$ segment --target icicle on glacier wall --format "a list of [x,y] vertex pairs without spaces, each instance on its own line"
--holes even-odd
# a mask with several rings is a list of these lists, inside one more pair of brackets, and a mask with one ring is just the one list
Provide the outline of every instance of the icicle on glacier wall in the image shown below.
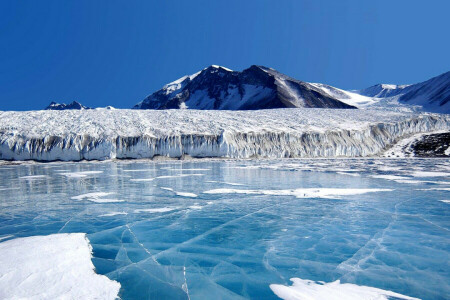
[[97,109],[86,111],[44,111],[22,112],[0,112],[0,159],[10,160],[65,161],[143,158],[152,158],[156,156],[179,158],[184,156],[199,157],[252,158],[329,157],[361,157],[377,155],[399,140],[417,133],[450,130],[450,115],[395,111],[363,110],[291,109],[252,111],[192,111],[180,110],[158,111],[112,110]]

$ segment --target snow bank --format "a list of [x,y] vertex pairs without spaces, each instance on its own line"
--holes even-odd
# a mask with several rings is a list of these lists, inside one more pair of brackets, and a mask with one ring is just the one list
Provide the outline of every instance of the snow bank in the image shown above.
[[350,110],[328,109],[304,109],[298,108],[249,111],[141,110],[103,110],[0,112],[0,159],[19,160],[31,159],[40,161],[96,159],[100,160],[119,158],[151,158],[161,156],[179,158],[186,156],[197,157],[213,157],[246,158],[259,157],[272,158],[295,157],[357,157],[377,155],[402,138],[418,133],[450,129],[450,115],[424,114],[391,110]]
[[91,247],[84,233],[74,233],[70,234],[58,234],[46,236],[35,236],[10,240],[0,243],[0,299],[109,299],[116,299],[120,288],[120,284],[94,272],[94,266],[91,260]]
[[298,278],[292,278],[293,286],[286,286],[278,284],[271,284],[270,287],[277,296],[285,300],[356,300],[387,300],[394,296],[395,299],[418,300],[418,299],[393,292],[366,286],[360,286],[349,283],[342,283],[338,280],[330,283],[319,283],[309,280],[305,280]]

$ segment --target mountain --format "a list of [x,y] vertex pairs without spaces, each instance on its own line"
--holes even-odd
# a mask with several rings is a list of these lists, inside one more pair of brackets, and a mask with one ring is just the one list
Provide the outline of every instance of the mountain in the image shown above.
[[152,94],[132,108],[137,109],[189,109],[212,110],[248,110],[301,107],[306,108],[340,108],[346,109],[357,108],[353,103],[353,95],[361,98],[362,96],[337,89],[329,86],[304,82],[289,77],[273,69],[254,65],[240,72],[231,70],[220,66],[213,65],[195,74],[183,77],[166,85],[161,89]]
[[87,107],[83,105],[76,101],[74,101],[69,104],[52,102],[50,104],[45,110],[75,110],[92,109],[89,107]]
[[407,85],[378,84],[365,89],[359,90],[354,92],[361,95],[374,98],[397,100],[403,104],[416,105],[421,106],[424,111],[444,113],[450,113],[450,72],[445,73],[423,82],[415,84]]

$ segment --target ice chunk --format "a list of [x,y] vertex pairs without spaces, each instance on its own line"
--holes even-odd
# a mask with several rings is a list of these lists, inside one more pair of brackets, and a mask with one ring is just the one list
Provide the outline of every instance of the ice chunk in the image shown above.
[[279,297],[286,300],[369,300],[387,300],[391,297],[395,297],[395,299],[418,300],[418,299],[393,292],[366,286],[361,286],[349,283],[342,283],[338,280],[330,283],[320,283],[309,280],[305,280],[298,278],[290,278],[294,285],[288,286],[277,284],[271,284],[270,287],[275,294]]
[[35,236],[10,240],[0,243],[0,299],[7,299],[116,299],[120,288],[120,284],[94,272],[94,266],[91,260],[91,249],[89,242],[84,233],[72,233],[70,234],[57,234],[46,236]]

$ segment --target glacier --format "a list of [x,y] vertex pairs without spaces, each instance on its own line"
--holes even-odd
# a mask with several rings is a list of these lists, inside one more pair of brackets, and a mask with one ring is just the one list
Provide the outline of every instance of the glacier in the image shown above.
[[450,115],[423,113],[392,109],[377,110],[365,109],[356,110],[336,109],[290,108],[253,111],[137,110],[118,109],[114,110],[102,109],[67,111],[30,111],[20,112],[6,111],[0,112],[0,160],[72,161],[166,157],[170,158],[207,157],[236,158],[353,157],[362,157],[382,155],[384,151],[400,140],[415,134],[450,130]]

